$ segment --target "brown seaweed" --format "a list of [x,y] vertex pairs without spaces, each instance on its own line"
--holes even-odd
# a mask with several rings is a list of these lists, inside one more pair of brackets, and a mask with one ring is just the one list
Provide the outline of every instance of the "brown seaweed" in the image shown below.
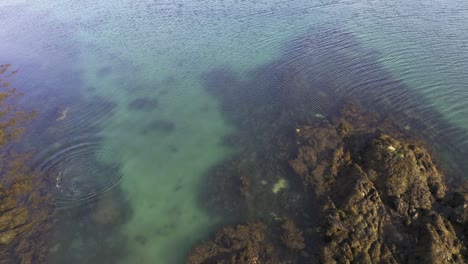
[[0,86],[2,90],[0,94],[0,151],[1,155],[0,164],[1,169],[0,176],[0,257],[2,263],[45,263],[47,246],[54,216],[54,209],[48,201],[50,197],[43,192],[47,186],[47,175],[31,170],[28,165],[29,157],[28,153],[18,153],[12,148],[23,133],[25,124],[34,116],[34,112],[23,112],[13,102],[20,96],[15,89],[10,87],[8,79],[18,72],[10,70],[11,65],[6,65],[0,65]]

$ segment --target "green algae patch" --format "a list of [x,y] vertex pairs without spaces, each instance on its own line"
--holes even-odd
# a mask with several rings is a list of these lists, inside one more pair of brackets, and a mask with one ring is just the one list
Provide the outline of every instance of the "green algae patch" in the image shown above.
[[272,190],[272,192],[275,194],[279,193],[282,190],[287,188],[288,187],[288,183],[285,178],[281,178],[273,185]]

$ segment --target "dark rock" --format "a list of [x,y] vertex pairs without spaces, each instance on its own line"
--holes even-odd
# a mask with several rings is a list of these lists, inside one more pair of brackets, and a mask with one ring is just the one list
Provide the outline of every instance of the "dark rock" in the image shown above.
[[[396,126],[387,122],[379,123],[378,118],[361,113],[357,107],[353,106],[344,109],[336,127],[338,139],[330,128],[325,132],[306,126],[297,129],[300,145],[295,159],[291,160],[290,165],[306,187],[311,186],[318,198],[322,197],[326,202],[320,212],[323,243],[321,250],[321,258],[324,263],[334,262],[343,263],[349,262],[364,263],[400,263],[404,262],[441,263],[464,259],[463,253],[466,248],[450,222],[442,216],[441,203],[447,192],[444,176],[438,169],[425,147],[413,140],[406,142],[381,133],[382,129],[404,138]],[[459,194],[454,194],[452,201],[452,205],[461,205],[464,200]],[[425,220],[430,215],[431,221]],[[432,230],[440,230],[439,234]]]
[[[299,128],[298,139],[301,143],[296,156],[290,163],[293,169],[302,180],[305,187],[311,186],[318,198],[323,197],[327,201],[320,211],[322,221],[320,230],[324,242],[320,250],[323,263],[407,263],[464,263],[466,248],[460,235],[449,220],[443,216],[443,201],[447,192],[444,176],[438,169],[425,146],[399,140],[371,129],[363,134],[364,128],[358,125],[368,123],[362,119],[349,122],[349,117],[344,130],[342,121],[337,129],[342,138],[327,137],[321,135],[334,135],[330,132],[324,133],[316,132],[309,134],[301,132],[312,129],[306,126]],[[461,206],[465,201],[461,194],[455,193],[450,203],[454,206]],[[321,160],[317,153],[324,153],[324,145],[336,150],[334,155],[329,151]],[[323,140],[317,145],[315,139]],[[356,129],[348,124],[357,124]],[[314,173],[322,166],[320,173]],[[351,153],[347,157],[344,153]]]

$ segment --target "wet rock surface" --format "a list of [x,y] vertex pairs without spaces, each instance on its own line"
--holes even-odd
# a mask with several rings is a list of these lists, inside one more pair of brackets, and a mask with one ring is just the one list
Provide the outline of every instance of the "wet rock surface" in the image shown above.
[[359,156],[343,165],[336,175],[336,180],[327,196],[327,203],[321,210],[323,245],[322,254],[324,261],[343,263],[349,262],[364,263],[462,263],[464,246],[461,237],[457,237],[454,227],[443,215],[443,209],[436,209],[444,198],[446,191],[443,176],[437,169],[428,152],[423,148],[397,140],[387,135],[378,135],[368,143]]

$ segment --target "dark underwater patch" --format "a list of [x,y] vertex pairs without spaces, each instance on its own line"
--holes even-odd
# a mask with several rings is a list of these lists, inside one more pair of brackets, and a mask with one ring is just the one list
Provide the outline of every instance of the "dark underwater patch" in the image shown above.
[[96,73],[96,76],[99,78],[103,78],[108,76],[112,74],[113,70],[111,66],[106,66],[99,68]]
[[159,104],[157,99],[141,98],[137,98],[129,103],[128,105],[128,109],[136,111],[135,110],[148,112],[153,110],[157,108]]
[[178,80],[175,75],[171,75],[167,77],[162,80],[161,85],[164,86],[173,86],[177,84],[178,84]]
[[174,131],[176,127],[174,123],[170,121],[161,119],[157,120],[155,120],[150,123],[144,127],[141,131],[142,134],[146,134],[155,132],[170,133]]
[[[51,246],[56,246],[55,250],[50,252],[48,259],[49,263],[107,263],[109,260],[113,262],[125,256],[126,250],[127,237],[122,235],[120,230],[125,223],[131,217],[132,211],[127,199],[119,189],[115,189],[99,199],[65,210],[60,210],[57,216],[58,220],[56,225],[54,234],[56,243]],[[72,222],[74,228],[69,228]]]
[[[282,56],[250,71],[242,78],[228,66],[222,65],[204,74],[201,78],[207,92],[221,102],[220,107],[226,121],[238,128],[238,133],[258,143],[271,141],[269,135],[283,131],[284,127],[310,122],[317,118],[337,116],[340,107],[349,102],[358,101],[366,111],[373,111],[394,117],[403,127],[411,124],[411,129],[425,137],[437,149],[449,149],[453,154],[452,159],[458,159],[457,166],[461,166],[460,171],[468,169],[460,157],[468,157],[468,137],[466,130],[450,123],[419,94],[406,85],[403,81],[389,72],[379,61],[381,55],[378,51],[366,48],[355,35],[342,29],[324,26],[320,28],[311,30],[285,43],[282,48]],[[255,146],[253,141],[249,146]]]

